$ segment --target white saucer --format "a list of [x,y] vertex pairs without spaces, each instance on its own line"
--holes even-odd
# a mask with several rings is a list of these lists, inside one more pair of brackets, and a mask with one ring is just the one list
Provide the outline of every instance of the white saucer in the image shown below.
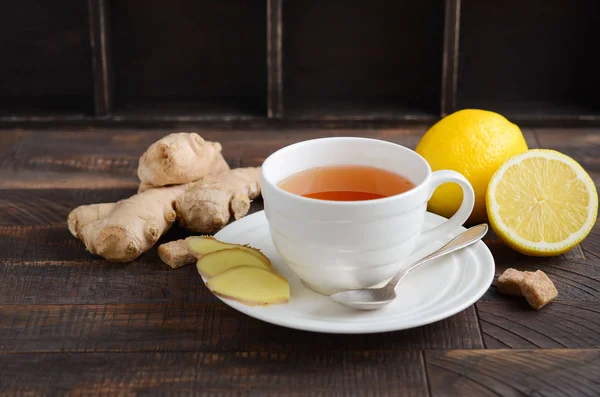
[[[291,328],[316,332],[354,334],[385,332],[411,328],[435,322],[451,316],[465,309],[474,303],[486,292],[493,280],[495,267],[492,255],[486,245],[481,241],[456,253],[440,258],[414,270],[403,280],[396,290],[398,298],[384,309],[372,311],[361,311],[345,307],[333,302],[330,298],[307,289],[278,255],[271,239],[265,215],[262,211],[245,217],[225,227],[214,236],[221,241],[250,245],[260,249],[272,262],[276,270],[289,280],[291,297],[287,304],[258,307],[247,306],[231,300],[220,298],[227,305],[247,315],[269,323]],[[425,242],[404,262],[408,264],[442,246],[446,241]],[[446,219],[427,212],[424,230],[429,229]],[[448,240],[465,229],[461,227],[448,236]]]

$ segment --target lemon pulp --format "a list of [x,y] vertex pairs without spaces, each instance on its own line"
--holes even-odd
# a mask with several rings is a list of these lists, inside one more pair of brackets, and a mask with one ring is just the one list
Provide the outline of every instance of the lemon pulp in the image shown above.
[[590,177],[576,161],[567,156],[553,150],[533,149],[512,158],[500,167],[492,178],[486,196],[488,217],[493,228],[501,239],[514,249],[525,254],[537,256],[557,255],[571,249],[585,238],[596,221],[598,204],[598,198],[595,186]]

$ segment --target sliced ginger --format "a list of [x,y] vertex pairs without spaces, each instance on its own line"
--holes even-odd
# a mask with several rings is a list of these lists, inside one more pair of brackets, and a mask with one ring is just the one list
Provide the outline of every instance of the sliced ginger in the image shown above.
[[245,245],[229,243],[218,240],[211,236],[192,236],[185,239],[188,251],[193,255],[199,258],[206,254],[221,250],[235,248],[243,249],[248,251],[263,258],[264,261],[270,263],[270,260],[258,249]]
[[255,306],[287,303],[290,298],[289,282],[281,276],[271,271],[256,266],[240,265],[229,269],[220,273],[209,279],[206,283],[207,287],[215,294],[224,298],[234,300],[250,306]]
[[268,259],[265,261],[264,256],[247,249],[237,248],[229,248],[212,252],[202,256],[197,263],[197,268],[201,276],[208,279],[231,268],[241,265],[255,266],[270,271],[274,271],[270,261]]
[[288,281],[276,272],[268,258],[259,250],[250,246],[223,242],[209,236],[195,236],[186,238],[187,250],[199,258],[197,264],[198,271],[203,278],[207,279],[206,285],[213,293],[224,298],[232,299],[250,306],[287,303],[290,297]]

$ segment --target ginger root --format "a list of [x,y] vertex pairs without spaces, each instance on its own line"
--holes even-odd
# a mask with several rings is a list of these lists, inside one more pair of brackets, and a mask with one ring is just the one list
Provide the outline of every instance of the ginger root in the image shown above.
[[158,250],[158,255],[162,262],[174,269],[191,264],[197,261],[196,257],[188,252],[184,238],[159,245]]
[[180,224],[194,231],[206,233],[217,231],[227,224],[233,215],[236,220],[245,216],[249,210],[250,200],[260,194],[260,167],[256,168],[242,168],[207,177],[200,181],[179,185],[149,189],[116,203],[105,203],[80,206],[69,213],[68,226],[71,233],[82,241],[88,251],[115,262],[125,262],[132,261],[152,247],[156,242],[172,225],[175,220],[179,218]]
[[224,298],[234,300],[250,306],[287,303],[290,298],[290,292],[288,280],[273,272],[254,266],[240,265],[229,269],[218,274],[211,278],[206,282],[206,286],[215,294]]
[[253,249],[231,248],[208,253],[197,260],[197,270],[203,278],[208,279],[224,271],[241,264],[245,265],[258,267],[268,271],[274,271],[271,263],[264,255],[255,253]]
[[199,259],[207,254],[221,250],[236,248],[247,250],[254,254],[262,257],[265,262],[270,262],[270,260],[258,249],[245,245],[229,243],[218,240],[211,236],[190,236],[185,239],[186,246],[188,251],[197,258]]
[[[82,241],[88,251],[115,262],[129,262],[150,249],[163,234],[178,220],[180,224],[193,231],[204,233],[214,233],[227,224],[232,217],[237,220],[246,215],[250,207],[250,201],[260,195],[260,167],[239,168],[231,170],[221,154],[222,147],[219,143],[206,141],[197,133],[172,133],[152,144],[140,158],[137,171],[140,182],[137,194],[115,203],[101,203],[77,207],[68,215],[68,227],[71,233]],[[173,257],[172,246],[164,246],[160,252],[168,265],[175,266],[191,258]]]
[[158,240],[172,225],[177,218],[172,204],[185,190],[185,185],[148,190],[112,204],[108,203],[100,204],[84,205],[76,208],[68,215],[68,227],[72,234],[83,242],[86,248],[90,253],[99,255],[110,261],[119,262],[125,262],[132,261],[152,247]]
[[247,245],[241,245],[223,242],[208,236],[199,236],[186,238],[187,251],[199,257],[197,264],[198,273],[206,280],[205,284],[214,294],[223,298],[235,300],[250,306],[286,303],[290,300],[289,282],[274,269],[271,262],[260,250]]
[[248,167],[230,170],[217,175],[209,175],[198,181],[189,184],[187,191],[176,200],[175,206],[178,216],[179,224],[193,231],[203,233],[213,233],[219,230],[229,222],[232,215],[236,220],[246,216],[250,207],[250,201],[260,195],[261,167]]
[[138,192],[146,191],[148,188],[187,183],[199,180],[207,175],[222,173],[230,169],[222,155],[222,147],[220,143],[206,141],[196,133],[179,132],[170,134],[153,143],[140,158],[137,173],[141,182]]
[[104,218],[114,209],[116,203],[102,203],[98,204],[92,204],[78,207],[69,214],[68,219],[68,226],[69,230],[74,237],[79,237],[82,229],[91,223]]

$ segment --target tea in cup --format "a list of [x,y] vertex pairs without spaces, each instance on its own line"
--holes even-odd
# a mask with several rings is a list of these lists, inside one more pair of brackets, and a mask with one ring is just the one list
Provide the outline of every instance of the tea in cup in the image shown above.
[[[310,140],[284,147],[268,157],[262,165],[262,193],[267,221],[274,245],[280,256],[309,289],[328,295],[345,290],[370,287],[385,280],[401,270],[402,260],[412,253],[419,239],[435,240],[448,234],[466,221],[470,215],[474,204],[474,192],[468,180],[458,172],[448,170],[432,171],[426,160],[409,148],[382,140],[353,137],[334,137]],[[463,200],[459,209],[451,218],[430,230],[423,232],[427,203],[435,189],[443,183],[456,183],[462,188]]]

